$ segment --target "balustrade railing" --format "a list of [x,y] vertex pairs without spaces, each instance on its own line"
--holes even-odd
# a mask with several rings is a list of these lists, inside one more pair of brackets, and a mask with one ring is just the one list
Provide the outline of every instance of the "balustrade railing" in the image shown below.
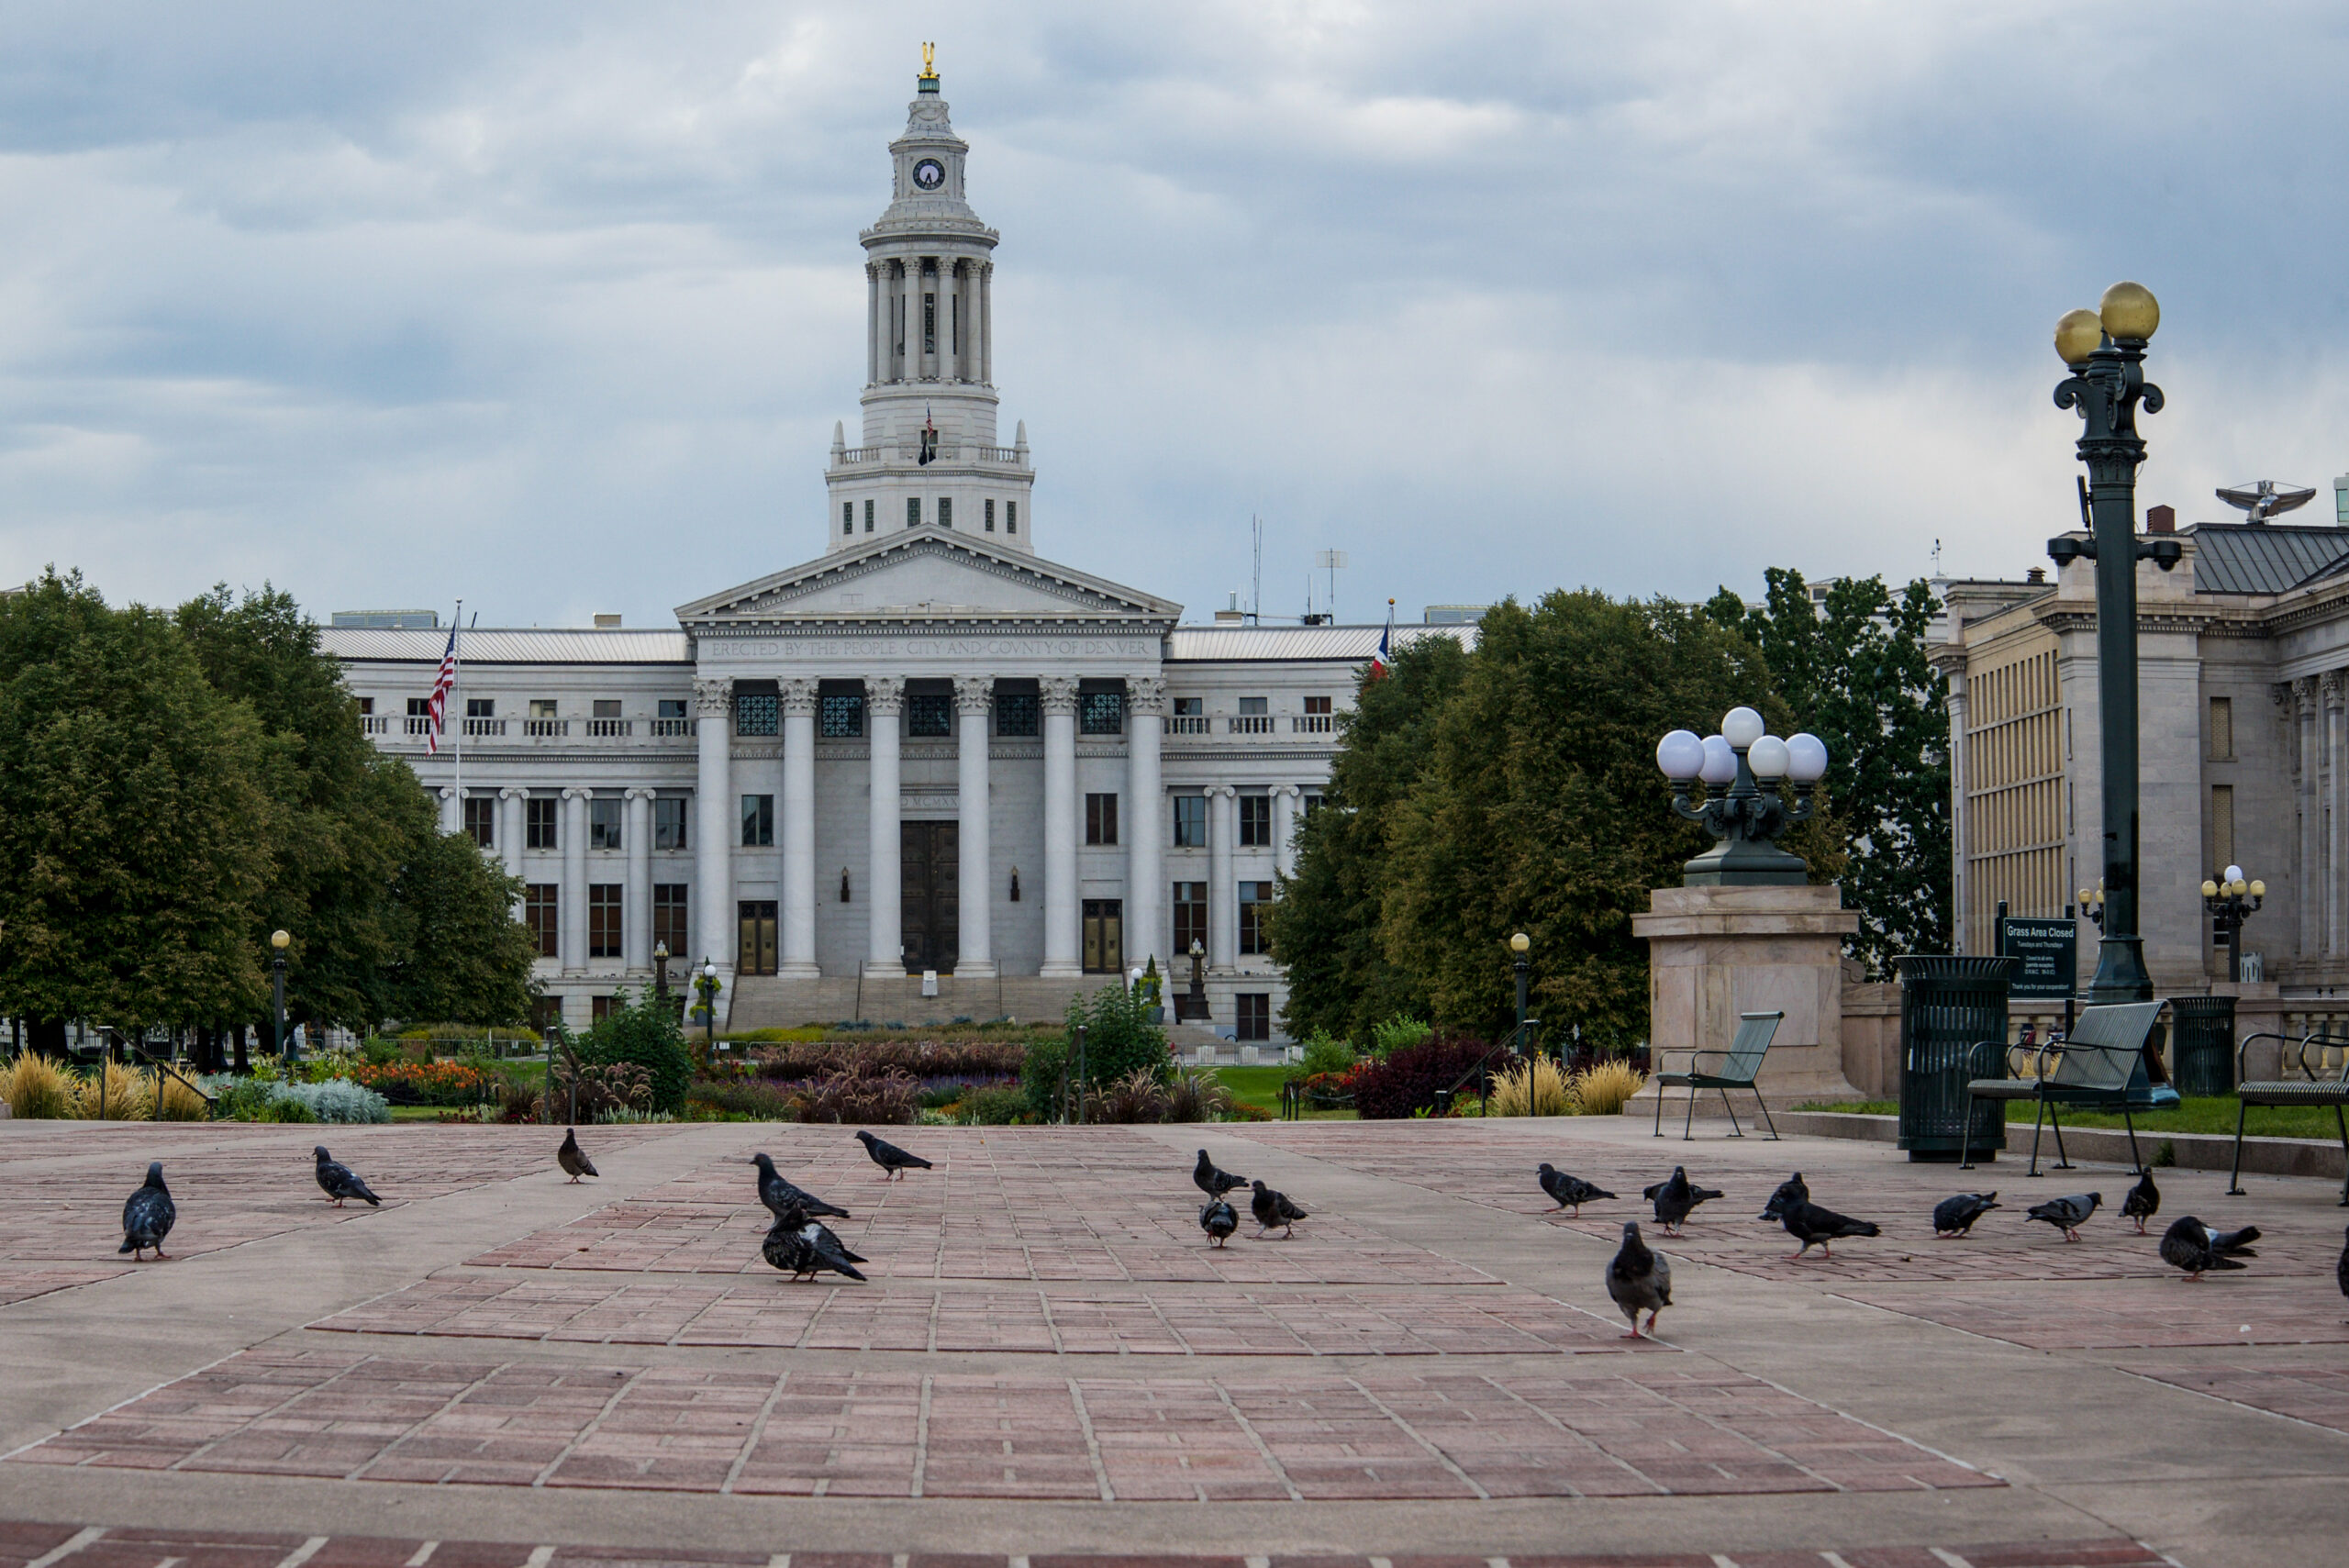
[[590,738],[619,738],[632,734],[633,721],[628,718],[592,718],[587,721],[587,733]]
[[683,737],[695,735],[695,720],[689,718],[671,718],[651,719],[650,733],[656,738]]
[[385,735],[389,733],[390,720],[388,716],[364,715],[362,718],[362,732],[369,735]]
[[468,737],[484,737],[502,736],[506,734],[507,721],[502,718],[491,717],[469,717],[463,720],[463,733]]
[[529,718],[524,721],[524,734],[529,738],[554,738],[568,737],[570,721],[562,718]]
[[1228,718],[1228,732],[1234,734],[1269,734],[1274,732],[1274,717],[1269,715],[1234,715]]
[[1205,735],[1209,733],[1210,719],[1203,715],[1179,715],[1169,717],[1166,721],[1167,733],[1180,735]]
[[405,718],[405,734],[413,737],[424,737],[429,734],[432,721],[426,716],[409,716]]
[[1303,715],[1292,717],[1292,733],[1331,733],[1333,729],[1333,717],[1330,715]]

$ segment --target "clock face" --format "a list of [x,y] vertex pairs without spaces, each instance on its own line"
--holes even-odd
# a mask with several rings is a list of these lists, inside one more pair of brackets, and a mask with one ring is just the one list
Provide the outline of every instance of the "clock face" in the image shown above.
[[912,172],[914,183],[922,190],[934,191],[943,183],[945,173],[942,164],[938,160],[926,158],[916,163]]

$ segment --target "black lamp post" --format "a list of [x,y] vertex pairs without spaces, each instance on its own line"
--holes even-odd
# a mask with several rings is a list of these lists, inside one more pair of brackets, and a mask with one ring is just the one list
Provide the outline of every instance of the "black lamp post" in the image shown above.
[[273,932],[270,940],[274,951],[273,960],[273,1007],[276,1052],[282,1061],[287,1057],[288,1040],[285,1023],[285,1007],[284,992],[286,960],[285,953],[290,942],[290,934],[282,929]]
[[666,971],[670,954],[664,941],[657,942],[652,954],[656,968],[655,985],[655,995],[665,1002],[668,993]]
[[2213,917],[2218,932],[2228,947],[2228,978],[2231,983],[2241,983],[2240,933],[2245,918],[2263,906],[2265,881],[2246,881],[2240,865],[2229,865],[2221,881],[2206,880],[2200,887],[2206,912]]
[[[1684,865],[1685,886],[1804,885],[1809,881],[1806,862],[1774,843],[1780,832],[1813,815],[1815,785],[1826,771],[1828,755],[1824,743],[1808,732],[1783,739],[1766,734],[1765,721],[1754,709],[1740,706],[1724,716],[1720,732],[1702,739],[1686,729],[1673,730],[1658,743],[1657,765],[1671,783],[1675,813],[1703,825],[1721,842]],[[1706,797],[1691,802],[1701,785]]]
[[699,995],[706,1029],[706,1052],[714,1053],[715,997],[720,986],[715,962],[706,956],[705,962],[696,980],[696,989]]
[[2073,310],[2057,323],[2054,347],[2072,373],[2053,393],[2057,407],[2076,409],[2084,424],[2076,452],[2088,472],[2090,539],[2058,538],[2047,549],[2059,567],[2083,556],[2096,562],[2103,863],[2101,942],[2088,999],[2102,1003],[2150,1000],[2154,994],[2140,932],[2139,884],[2140,820],[2136,562],[2152,558],[2165,572],[2176,566],[2183,549],[2176,539],[2137,537],[2133,482],[2146,450],[2134,427],[2137,409],[2158,413],[2165,402],[2161,389],[2143,378],[2143,352],[2160,320],[2158,303],[2143,285],[2124,281],[2107,290],[2097,311]]
[[1521,1058],[1526,1052],[1526,1034],[1530,975],[1530,937],[1521,931],[1512,935],[1508,942],[1513,954],[1512,965],[1515,980],[1516,1024],[1515,1050]]
[[2083,888],[2078,891],[2078,902],[2082,914],[2098,928],[2100,932],[2104,929],[2106,916],[2105,910],[2106,897],[2104,884],[2100,880],[2094,889]]

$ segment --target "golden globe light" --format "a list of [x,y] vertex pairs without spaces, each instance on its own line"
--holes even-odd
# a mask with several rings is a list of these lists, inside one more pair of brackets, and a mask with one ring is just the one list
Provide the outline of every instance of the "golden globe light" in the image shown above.
[[2076,900],[2078,904],[2084,906],[2091,903],[2091,895],[2089,890],[2084,887],[2078,890]]
[[2142,284],[2123,280],[2106,290],[2099,303],[2099,315],[2103,329],[2116,339],[2148,339],[2156,332],[2160,319],[2159,304],[2152,293]]
[[290,934],[282,929],[273,932],[270,941],[273,947],[282,952],[290,945]]
[[2105,329],[2101,317],[2097,312],[2082,308],[2068,312],[2059,319],[2054,331],[2054,344],[2059,356],[2066,365],[2077,366],[2086,363],[2091,354],[2101,345]]
[[2215,881],[2206,879],[2201,884],[2200,893],[2206,898],[2216,897],[2220,890],[2219,885]]
[[1524,932],[1519,932],[1511,936],[1508,944],[1512,951],[1520,955],[1530,951],[1530,939]]
[[2264,898],[2266,889],[2264,880],[2252,880],[2249,884],[2249,892],[2254,897]]

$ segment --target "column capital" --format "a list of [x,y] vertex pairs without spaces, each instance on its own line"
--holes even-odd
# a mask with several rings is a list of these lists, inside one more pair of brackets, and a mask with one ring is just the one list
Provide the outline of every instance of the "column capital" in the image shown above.
[[1040,693],[1042,709],[1045,713],[1073,715],[1076,710],[1079,688],[1078,678],[1068,676],[1045,676],[1039,679]]
[[1275,796],[1301,797],[1303,791],[1300,785],[1294,784],[1285,784],[1272,787],[1269,793]]
[[1208,785],[1203,793],[1209,797],[1219,797],[1227,799],[1236,798],[1239,792],[1236,786],[1229,784]]
[[816,712],[818,705],[818,684],[816,680],[805,678],[789,678],[779,682],[782,709],[787,716],[810,716]]
[[954,695],[958,712],[970,716],[985,716],[991,707],[996,683],[993,675],[963,675],[954,678]]
[[623,799],[629,802],[650,801],[655,797],[657,791],[651,787],[637,786],[626,789]]
[[561,793],[561,798],[567,802],[574,800],[584,800],[591,798],[594,792],[592,787],[573,785],[564,787]]
[[526,799],[529,793],[527,787],[508,785],[499,788],[498,796],[501,800]]
[[1163,713],[1165,698],[1165,683],[1162,677],[1149,676],[1129,679],[1127,683],[1127,706],[1132,712],[1154,714]]
[[696,713],[706,717],[723,716],[730,704],[732,682],[730,678],[696,678],[694,684]]
[[2292,684],[2299,709],[2304,717],[2312,713],[2319,702],[2318,683],[2315,677],[2304,676],[2295,680]]
[[2343,706],[2344,686],[2349,686],[2349,671],[2336,670],[2323,672],[2319,678],[2321,692],[2325,706],[2337,709]]
[[443,801],[447,801],[456,798],[457,791],[453,786],[441,786],[438,792],[438,798]]
[[894,716],[902,711],[905,684],[902,678],[891,676],[865,677],[864,683],[866,704],[871,713]]

